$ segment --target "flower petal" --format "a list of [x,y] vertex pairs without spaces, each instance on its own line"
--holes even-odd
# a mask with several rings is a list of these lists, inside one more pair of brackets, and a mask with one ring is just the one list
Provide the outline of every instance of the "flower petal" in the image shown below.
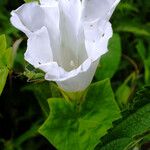
[[120,1],[121,0],[83,0],[82,4],[83,3],[82,19],[85,21],[92,21],[99,18],[100,19],[107,19],[107,21],[109,20],[113,12]]
[[40,4],[42,5],[46,5],[46,6],[50,5],[54,5],[57,1],[58,0],[40,0]]
[[41,64],[51,62],[49,61],[53,61],[53,56],[51,48],[50,43],[49,35],[47,30],[46,27],[42,27],[41,29],[35,32],[29,37],[28,41],[27,50],[25,54],[25,60],[26,60],[36,68]]
[[96,70],[99,60],[99,58],[97,61],[93,62],[87,62],[85,61],[81,66],[79,70],[76,75],[72,75],[71,77],[71,73],[69,78],[69,76],[64,80],[60,81],[56,81],[59,86],[64,90],[69,92],[73,92],[82,91],[86,89],[90,84],[92,80]]
[[77,49],[77,53],[78,65],[79,67],[88,57],[87,52],[85,46],[85,39],[84,30],[83,23],[81,23],[78,30],[78,34],[77,38],[78,36],[78,41],[77,45],[78,45]]
[[50,71],[46,73],[45,79],[51,81],[56,81],[57,84],[64,90],[70,92],[82,91],[82,90],[86,89],[91,82],[97,67],[99,60],[99,59],[94,62],[93,62],[89,59],[87,59],[83,64],[76,69],[69,72],[66,72],[62,70],[60,70],[60,77],[58,78],[53,78]]
[[11,12],[12,17],[11,20],[12,24],[17,28],[24,32],[28,37],[31,33],[29,32],[33,32],[39,30],[43,25],[44,18],[44,14],[42,10],[38,4],[39,3],[33,2],[32,3],[28,3],[24,4],[16,10]]
[[[101,56],[102,55],[108,51],[107,47],[108,45],[108,41],[112,35],[112,30],[111,25],[109,22],[96,20],[97,21],[91,22],[89,22],[85,24],[84,23],[85,42],[85,44],[88,55],[89,58],[80,66],[76,69],[73,70],[69,72],[64,71],[60,71],[59,70],[60,74],[57,79],[57,77],[52,76],[50,71],[46,73],[45,79],[48,80],[52,81],[56,81],[59,86],[66,91],[71,92],[81,91],[85,89],[91,82],[94,75]],[[94,42],[92,41],[95,40]]]
[[61,62],[61,66],[67,71],[73,70],[70,64],[71,61],[74,62],[75,66],[78,66],[78,61],[77,57],[78,53],[77,48],[78,47],[77,40],[78,28],[80,19],[81,11],[81,4],[80,0],[72,0],[68,1],[64,0],[59,0],[60,19],[60,24],[59,24],[61,40],[61,45],[62,49],[61,50],[61,54],[60,54],[62,57]]
[[85,40],[85,44],[88,56],[88,57],[94,61],[98,59],[101,55],[105,54],[108,50],[108,42],[109,40],[112,36],[112,28],[110,23],[109,22],[101,21],[98,20],[93,22],[87,23],[86,22],[84,26]]
[[53,59],[55,62],[56,60],[59,65],[60,63],[60,59],[61,61],[60,56],[61,58],[60,51],[61,51],[60,48],[60,39],[59,22],[59,12],[58,3],[56,0],[55,3],[49,3],[53,1],[49,0],[48,0],[49,4],[48,5],[44,4],[46,5],[41,5],[41,9],[42,9],[46,17],[45,16],[44,24],[47,28],[48,30],[49,36],[51,43],[51,47],[53,51]]
[[60,78],[60,75],[63,74],[64,74],[64,70],[60,67],[58,65],[56,62],[51,62],[43,64],[42,64],[37,67],[50,75],[49,76],[50,81],[52,81],[56,79],[56,78]]
[[31,33],[31,31],[25,26],[24,25],[21,21],[19,17],[16,13],[12,11],[11,13],[12,17],[11,16],[10,20],[13,25],[14,26],[23,32],[29,37]]

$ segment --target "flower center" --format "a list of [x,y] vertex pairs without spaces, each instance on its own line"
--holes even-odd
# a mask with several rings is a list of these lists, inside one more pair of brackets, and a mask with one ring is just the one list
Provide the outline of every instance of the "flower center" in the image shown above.
[[72,59],[70,62],[70,66],[73,68],[77,67],[76,66],[74,61]]

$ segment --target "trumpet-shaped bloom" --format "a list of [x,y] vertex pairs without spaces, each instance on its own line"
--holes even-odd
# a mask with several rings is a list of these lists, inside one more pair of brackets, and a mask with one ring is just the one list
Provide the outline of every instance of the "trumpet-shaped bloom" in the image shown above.
[[27,45],[27,49],[25,53],[25,60],[32,64],[35,68],[39,68],[45,72],[45,79],[51,81],[55,81],[63,90],[71,92],[81,91],[85,89],[91,82],[95,72],[101,56],[109,50],[107,49],[108,41],[112,35],[112,29],[109,20],[115,8],[119,2],[119,0],[82,0],[82,2],[79,0],[40,0],[40,3],[34,2],[24,4],[16,10],[11,12],[11,23],[17,28],[26,34],[28,38]]

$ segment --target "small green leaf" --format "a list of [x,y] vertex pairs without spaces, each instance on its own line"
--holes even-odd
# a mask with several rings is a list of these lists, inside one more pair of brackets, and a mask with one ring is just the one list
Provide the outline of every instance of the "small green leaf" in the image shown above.
[[101,80],[108,78],[111,78],[114,74],[118,68],[119,62],[120,64],[121,52],[121,45],[120,36],[118,34],[114,34],[112,38],[110,40],[109,45],[109,49],[108,53],[104,54],[106,55],[103,55],[101,59],[95,75],[96,79]]
[[146,49],[142,40],[139,40],[136,46],[138,52],[143,62],[144,66],[144,71],[145,69],[144,75],[145,83],[150,83],[150,57],[148,54],[147,56]]
[[150,58],[149,58],[144,61],[145,71],[145,83],[148,83],[146,84],[150,83]]
[[6,50],[7,44],[6,43],[6,39],[5,35],[0,35],[0,53],[4,50]]
[[131,95],[133,91],[132,87],[131,84],[132,86],[134,79],[135,81],[136,76],[136,72],[132,72],[125,80],[117,89],[115,93],[116,99],[120,107],[123,109],[128,106],[129,98]]
[[5,85],[8,73],[9,72],[7,68],[0,68],[0,96],[2,92]]
[[38,80],[36,81],[43,79],[44,77],[44,73],[42,72],[34,72],[35,69],[32,71],[26,69],[26,71],[24,71],[23,75],[27,77],[29,81],[33,81],[31,80],[35,81]]
[[59,98],[52,98],[48,100],[50,108],[50,114],[48,118],[44,124],[43,124],[39,130],[40,133],[44,136],[59,150],[71,150],[73,147],[73,150],[93,150],[95,146],[99,143],[99,139],[106,134],[108,129],[112,127],[112,122],[118,118],[120,117],[120,111],[114,99],[114,97],[109,80],[105,80],[96,83],[90,86],[88,90],[87,94],[83,103],[79,105],[80,104],[75,104],[67,102],[65,99]]
[[27,3],[37,1],[39,0],[23,0]]
[[136,46],[138,52],[143,61],[145,60],[146,56],[146,50],[143,42],[141,41],[143,40],[139,40]]
[[132,90],[128,85],[124,84],[123,84],[117,89],[116,94],[116,98],[118,101],[118,102],[120,105],[122,107],[127,104],[128,100]]
[[6,81],[9,71],[10,67],[11,69],[12,63],[12,48],[10,48],[6,49],[6,40],[5,35],[1,35],[3,36],[0,36],[0,96],[2,92],[5,85]]

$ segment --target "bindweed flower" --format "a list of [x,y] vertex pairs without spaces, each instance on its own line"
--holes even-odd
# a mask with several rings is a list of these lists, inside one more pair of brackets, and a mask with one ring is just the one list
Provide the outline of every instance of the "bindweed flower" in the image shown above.
[[119,0],[82,0],[82,2],[79,0],[40,0],[40,4],[37,2],[33,2],[24,4],[16,10],[11,12],[11,21],[14,26],[25,33],[28,38],[27,46],[27,50],[25,53],[25,60],[32,64],[35,68],[39,68],[45,72],[45,79],[50,81],[54,81],[64,90],[70,92],[74,92],[81,91],[88,87],[91,82],[94,75],[101,56],[108,51],[107,47],[108,41],[112,36],[112,29],[109,20],[115,8],[119,2]]

